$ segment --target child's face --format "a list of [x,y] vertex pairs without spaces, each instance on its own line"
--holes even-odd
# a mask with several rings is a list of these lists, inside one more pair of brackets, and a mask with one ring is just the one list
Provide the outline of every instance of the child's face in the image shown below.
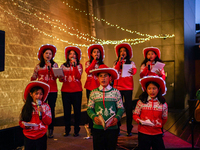
[[120,56],[123,56],[125,58],[127,56],[126,49],[122,47],[120,50]]
[[31,98],[32,96],[33,102],[37,103],[35,102],[38,100],[42,100],[43,96],[43,93],[41,89],[40,89],[36,91],[35,91],[32,93],[30,93]]
[[44,60],[47,61],[51,60],[52,58],[52,51],[50,50],[46,50],[43,55]]
[[101,86],[106,87],[107,87],[111,80],[111,75],[110,77],[108,73],[100,73],[98,77],[98,80]]
[[157,56],[153,51],[148,51],[147,55],[147,59],[150,59],[150,61],[154,61]]
[[157,95],[159,91],[158,87],[151,83],[150,83],[147,88],[147,93],[151,98],[155,98]]
[[95,59],[99,59],[100,57],[100,53],[99,49],[93,49],[91,56]]
[[69,60],[76,59],[76,55],[75,51],[71,50],[69,54],[69,58],[68,56]]

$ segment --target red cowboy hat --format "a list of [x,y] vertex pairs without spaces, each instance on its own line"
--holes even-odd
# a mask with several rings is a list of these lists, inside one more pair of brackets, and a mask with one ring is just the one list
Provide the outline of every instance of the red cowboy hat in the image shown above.
[[92,45],[88,47],[88,52],[87,50],[88,54],[88,58],[90,59],[91,57],[91,51],[94,49],[99,49],[101,51],[102,59],[103,61],[105,56],[104,53],[104,49],[102,45],[98,44],[92,44]]
[[50,86],[47,84],[43,82],[39,81],[31,81],[26,87],[24,93],[24,99],[26,102],[27,97],[30,92],[30,91],[33,87],[38,86],[44,89],[44,91],[42,101],[45,102],[50,90]]
[[97,76],[98,73],[107,73],[111,75],[112,76],[112,80],[118,79],[119,77],[119,75],[116,69],[107,67],[105,64],[101,64],[103,65],[100,65],[98,69],[94,69],[89,72]]
[[165,81],[160,77],[158,76],[146,76],[142,78],[139,80],[139,81],[142,87],[142,90],[145,91],[146,91],[146,83],[151,82],[157,82],[155,83],[159,84],[161,91],[162,95],[165,95],[167,90]]
[[43,45],[39,48],[38,57],[39,61],[41,57],[41,55],[42,55],[44,50],[48,49],[52,50],[52,58],[54,58],[56,51],[57,50],[55,46],[50,44],[45,44],[47,45]]
[[67,60],[67,55],[68,51],[72,50],[76,52],[78,55],[78,57],[77,55],[79,62],[81,60],[81,56],[82,54],[80,48],[79,48],[75,46],[69,46],[65,47],[65,57]]
[[124,48],[128,49],[129,54],[130,58],[130,60],[133,56],[132,48],[130,44],[126,43],[122,43],[115,46],[115,48],[116,54],[118,58],[119,54],[119,49],[122,47],[126,47]]
[[147,47],[143,49],[143,54],[145,59],[146,58],[148,51],[152,51],[155,52],[159,59],[161,57],[161,53],[159,49],[156,47]]

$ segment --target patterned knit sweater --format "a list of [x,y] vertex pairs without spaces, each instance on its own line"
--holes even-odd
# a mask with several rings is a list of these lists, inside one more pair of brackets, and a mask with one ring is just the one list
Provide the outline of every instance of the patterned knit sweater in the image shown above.
[[[104,128],[100,125],[95,124],[94,119],[94,118],[98,116],[99,112],[102,115],[105,121],[109,118],[114,114],[116,114],[115,118],[116,117],[119,121],[120,120],[123,114],[124,110],[122,99],[120,93],[116,88],[115,90],[112,86],[108,91],[104,91],[104,93],[99,87],[91,91],[89,99],[87,112],[90,118],[92,118],[92,119],[94,123],[93,128],[99,129],[103,129]],[[107,129],[117,129],[117,124],[116,126],[112,126]],[[105,102],[103,105],[103,98],[104,97]]]

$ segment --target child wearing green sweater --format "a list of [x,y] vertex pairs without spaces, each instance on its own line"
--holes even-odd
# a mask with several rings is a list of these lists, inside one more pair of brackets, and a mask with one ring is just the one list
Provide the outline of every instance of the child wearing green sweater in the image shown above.
[[[98,77],[98,82],[99,80],[100,85],[99,87],[91,91],[89,98],[87,113],[94,123],[93,128],[93,149],[96,150],[114,150],[116,149],[118,134],[118,128],[117,123],[121,118],[123,114],[124,110],[122,99],[119,91],[111,86],[110,85],[111,80],[117,79],[118,78],[118,74],[116,70],[112,68],[108,68],[107,66],[103,64],[104,65],[100,65],[98,69],[91,70],[91,73]],[[110,124],[106,127],[104,127],[104,123],[102,123],[102,122],[110,120]],[[100,115],[102,118],[104,119],[100,119]]]

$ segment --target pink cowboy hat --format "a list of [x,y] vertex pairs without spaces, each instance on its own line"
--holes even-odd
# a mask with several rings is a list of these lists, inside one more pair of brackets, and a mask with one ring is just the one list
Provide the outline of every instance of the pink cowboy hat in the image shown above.
[[105,64],[101,64],[103,65],[100,65],[98,69],[94,69],[89,72],[97,76],[98,73],[107,73],[111,75],[112,76],[112,80],[118,79],[119,77],[118,73],[116,69],[107,67]]
[[31,81],[26,87],[24,93],[24,99],[26,102],[27,97],[30,92],[30,91],[33,87],[38,86],[44,89],[44,91],[42,101],[45,102],[50,90],[50,86],[47,84],[43,82],[39,81]]
[[161,57],[161,53],[159,49],[156,47],[147,47],[143,49],[143,54],[145,59],[146,58],[148,51],[152,51],[155,52],[159,59]]
[[91,56],[91,51],[94,49],[99,49],[101,53],[102,57],[102,59],[103,61],[105,56],[104,53],[104,49],[102,45],[98,44],[92,44],[92,45],[88,47],[88,56],[89,60]]
[[79,48],[75,46],[67,46],[69,47],[65,47],[65,57],[67,60],[67,55],[68,51],[72,50],[76,52],[78,55],[78,57],[77,55],[79,62],[81,59],[81,57],[82,53],[80,49],[81,48]]
[[54,58],[56,51],[57,50],[55,46],[50,44],[44,44],[46,45],[42,45],[39,49],[38,56],[39,61],[41,57],[41,55],[42,55],[44,50],[48,49],[52,50],[52,58]]
[[167,90],[165,81],[160,77],[156,76],[146,76],[142,78],[139,80],[139,81],[142,87],[142,90],[145,91],[146,91],[146,83],[151,82],[157,82],[155,83],[159,84],[161,91],[162,95],[165,95]]
[[118,58],[119,54],[119,50],[122,46],[123,47],[127,48],[129,53],[130,59],[133,57],[133,54],[131,45],[127,43],[123,43],[119,44],[115,46],[115,51]]

